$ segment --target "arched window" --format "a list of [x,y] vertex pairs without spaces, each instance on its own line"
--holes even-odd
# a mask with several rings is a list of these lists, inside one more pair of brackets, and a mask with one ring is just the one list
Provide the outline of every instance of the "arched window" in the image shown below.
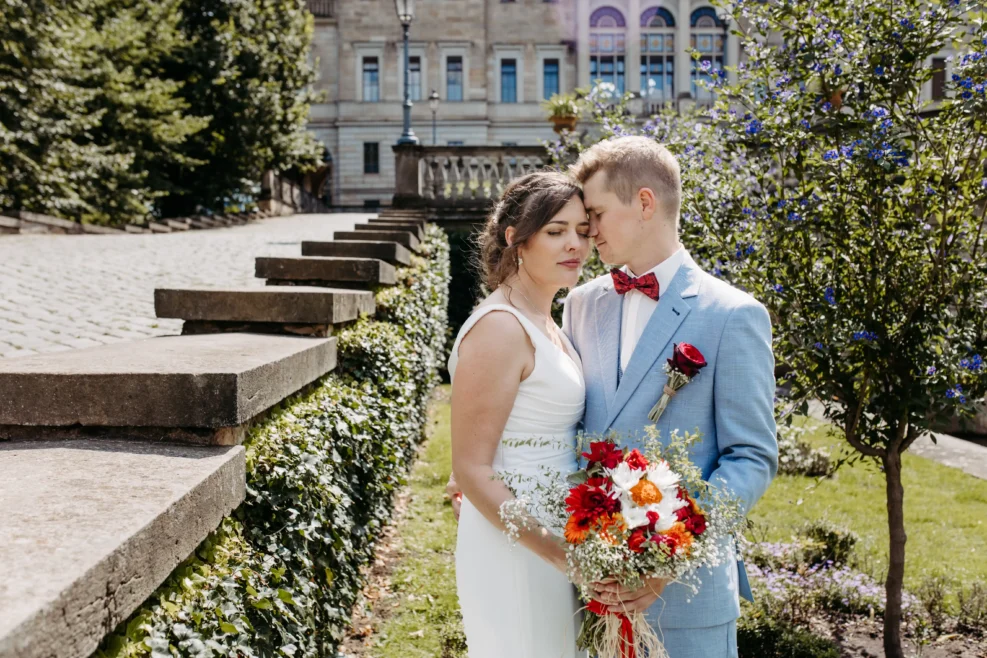
[[614,7],[604,6],[593,11],[590,17],[590,79],[595,84],[597,80],[614,84],[618,94],[622,95],[625,90],[626,21],[622,13]]
[[646,102],[657,105],[674,100],[675,95],[674,86],[675,18],[667,9],[660,7],[653,7],[644,11],[641,16],[641,75],[642,95]]
[[702,69],[702,62],[709,62],[710,67],[716,69],[723,69],[725,62],[725,27],[712,7],[702,7],[692,12],[690,19],[691,33],[691,47],[700,53],[700,60],[692,60],[691,83],[691,90],[694,98],[701,103],[712,103],[715,95],[710,91],[700,88],[697,84],[697,80],[710,80],[712,75]]

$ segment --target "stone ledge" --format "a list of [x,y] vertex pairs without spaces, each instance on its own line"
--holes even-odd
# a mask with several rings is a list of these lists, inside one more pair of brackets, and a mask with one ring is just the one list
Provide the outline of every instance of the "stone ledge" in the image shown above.
[[396,272],[393,266],[380,260],[368,258],[298,257],[260,257],[256,259],[255,273],[257,277],[268,279],[270,284],[337,286],[348,287],[357,286],[365,289],[367,286],[392,285],[396,284]]
[[249,322],[326,325],[341,324],[355,320],[362,314],[373,314],[376,306],[371,292],[314,287],[290,286],[276,287],[270,286],[266,288],[223,289],[214,288],[155,289],[155,310],[158,318],[176,318],[189,321],[230,322]]
[[424,228],[419,224],[399,222],[371,223],[356,223],[353,230],[362,231],[406,231],[412,233],[420,241],[424,239],[425,235]]
[[0,499],[3,503],[3,530],[0,534],[0,561],[9,576],[0,579],[0,658],[85,658],[94,651],[105,634],[132,613],[245,497],[245,464],[243,447],[216,448],[135,444],[128,441],[79,441],[75,442],[0,443]]
[[413,251],[420,251],[420,241],[413,233],[402,230],[389,230],[385,231],[369,230],[356,230],[350,231],[335,232],[333,236],[336,240],[362,240],[389,241],[396,242]]
[[302,256],[333,257],[353,257],[378,259],[394,265],[410,265],[410,251],[404,246],[394,242],[382,242],[366,240],[362,241],[303,241],[301,245]]
[[[80,426],[106,428],[232,428],[239,426],[332,370],[336,364],[336,339],[230,333],[224,334],[156,338],[61,352],[0,360],[0,426],[29,426],[36,428],[77,430]],[[0,438],[32,435],[0,427]],[[212,441],[230,442],[220,436]],[[154,438],[145,432],[141,439]]]

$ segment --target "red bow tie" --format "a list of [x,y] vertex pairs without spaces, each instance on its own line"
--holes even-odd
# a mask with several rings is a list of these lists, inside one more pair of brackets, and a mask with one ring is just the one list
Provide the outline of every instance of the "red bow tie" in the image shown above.
[[630,276],[619,269],[612,269],[610,273],[613,279],[616,292],[622,295],[633,289],[636,289],[653,300],[657,302],[659,298],[659,283],[654,273],[649,273],[637,278]]

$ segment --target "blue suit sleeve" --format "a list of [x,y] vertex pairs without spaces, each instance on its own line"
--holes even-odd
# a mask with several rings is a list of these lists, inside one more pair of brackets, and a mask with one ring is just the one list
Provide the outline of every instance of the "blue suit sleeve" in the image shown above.
[[717,352],[714,376],[714,414],[720,459],[709,480],[714,486],[730,491],[742,501],[745,514],[749,512],[764,493],[777,472],[778,452],[774,407],[775,382],[770,319],[764,307],[758,303],[735,308],[728,317]]
[[578,353],[579,349],[575,339],[572,323],[572,308],[574,296],[571,291],[564,300],[563,304],[562,327],[563,332],[576,349]]

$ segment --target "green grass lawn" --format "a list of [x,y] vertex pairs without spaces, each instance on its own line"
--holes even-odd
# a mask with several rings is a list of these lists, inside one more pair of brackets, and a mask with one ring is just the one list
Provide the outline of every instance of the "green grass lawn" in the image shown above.
[[[915,588],[927,574],[939,573],[957,579],[987,581],[987,481],[921,457],[905,453],[903,462],[904,502],[907,534],[906,555],[906,587]],[[852,529],[861,537],[857,549],[861,569],[881,579],[887,566],[888,537],[884,476],[872,462],[841,466],[834,478],[821,480],[797,476],[778,476],[752,512],[751,518],[757,525],[756,537],[778,542],[789,539],[797,528],[807,521],[824,518]],[[813,419],[802,418],[797,421],[813,429],[804,436],[814,445],[828,447],[835,458],[846,442],[827,432],[828,425]]]
[[[376,631],[370,655],[376,658],[454,658],[466,655],[455,589],[454,553],[456,526],[443,490],[451,469],[448,387],[443,387],[433,407],[432,434],[411,476],[412,497],[409,510],[398,531],[403,545],[401,557],[391,577],[393,595],[386,605],[394,606]],[[906,586],[915,587],[925,574],[941,573],[956,579],[987,581],[987,522],[987,482],[920,457],[906,454],[904,464],[908,564]],[[757,526],[757,537],[773,541],[788,540],[805,521],[824,518],[851,528],[862,538],[857,551],[862,563],[857,565],[880,579],[886,564],[887,536],[883,477],[874,465],[861,463],[841,468],[836,477],[818,482],[812,478],[779,475],[751,515]],[[826,435],[825,425],[809,419],[799,419],[816,429],[805,437],[816,446],[830,446],[835,456],[841,446],[840,438]]]
[[413,469],[410,480],[412,496],[408,512],[398,530],[403,546],[401,559],[391,576],[392,591],[399,604],[376,632],[374,646],[369,653],[376,658],[451,658],[465,655],[465,639],[462,632],[455,581],[454,554],[456,539],[456,523],[443,491],[451,470],[450,408],[448,401],[449,387],[442,387],[437,401],[433,404],[431,434],[423,454]]

